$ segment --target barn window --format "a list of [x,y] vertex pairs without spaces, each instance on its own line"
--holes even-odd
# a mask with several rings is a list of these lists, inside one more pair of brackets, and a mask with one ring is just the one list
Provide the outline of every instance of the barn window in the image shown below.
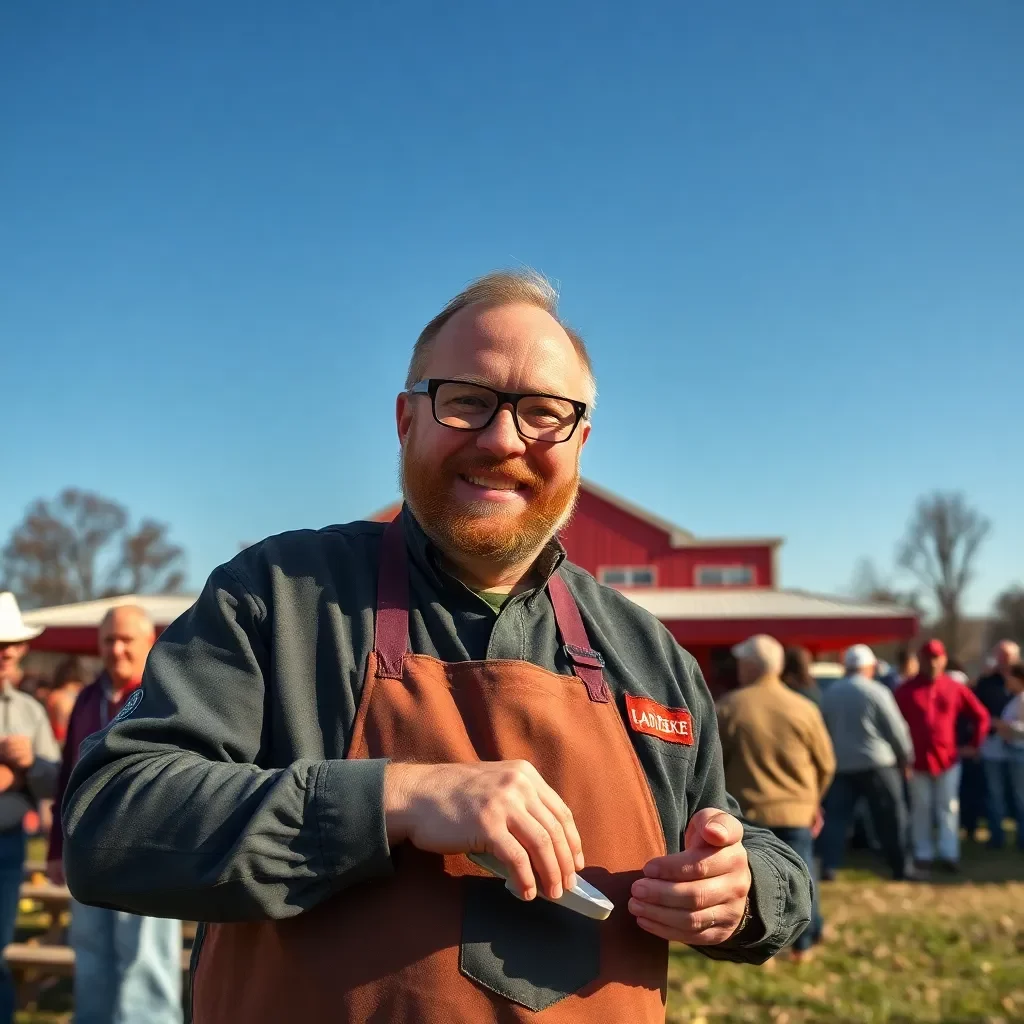
[[695,572],[697,586],[710,587],[743,586],[753,585],[755,581],[755,571],[753,566],[745,565],[733,565],[731,566],[698,566]]
[[656,582],[656,569],[652,566],[614,566],[599,568],[598,578],[600,582],[608,586],[625,587],[635,587],[654,586]]

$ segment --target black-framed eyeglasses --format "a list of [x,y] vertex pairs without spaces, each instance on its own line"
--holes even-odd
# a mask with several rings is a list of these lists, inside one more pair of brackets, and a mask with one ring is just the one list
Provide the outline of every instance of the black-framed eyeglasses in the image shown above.
[[420,381],[407,390],[409,394],[429,395],[434,418],[438,424],[457,430],[479,431],[488,427],[505,404],[511,405],[514,423],[522,439],[556,443],[568,441],[587,412],[586,403],[551,394],[502,392],[484,385],[458,380],[432,378]]

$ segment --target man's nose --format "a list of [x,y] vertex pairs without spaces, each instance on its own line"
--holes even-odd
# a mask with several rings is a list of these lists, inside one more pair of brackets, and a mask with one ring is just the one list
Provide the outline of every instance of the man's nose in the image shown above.
[[498,412],[488,427],[479,433],[477,442],[480,447],[497,456],[504,458],[523,454],[527,446],[517,431],[511,406],[505,404]]

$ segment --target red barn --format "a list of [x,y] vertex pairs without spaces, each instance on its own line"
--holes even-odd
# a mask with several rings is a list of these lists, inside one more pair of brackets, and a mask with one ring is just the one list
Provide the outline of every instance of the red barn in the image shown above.
[[[680,643],[693,654],[712,682],[730,666],[730,647],[755,633],[769,633],[786,645],[804,645],[815,655],[838,652],[853,643],[876,644],[911,640],[917,632],[917,617],[911,610],[885,605],[856,603],[847,599],[779,588],[778,555],[782,538],[702,538],[584,479],[576,513],[560,536],[571,560],[660,618]],[[388,522],[398,512],[398,504],[383,509],[371,518]]]
[[[914,612],[893,606],[856,603],[847,599],[779,588],[778,557],[781,538],[701,538],[590,482],[583,481],[576,515],[560,535],[571,559],[602,582],[620,589],[631,599],[654,614],[697,659],[713,684],[731,669],[730,647],[753,633],[769,633],[786,645],[804,645],[816,655],[837,652],[855,642],[874,644],[913,639],[918,627]],[[148,610],[159,630],[190,606],[193,597],[144,595],[26,612],[25,621],[48,628],[33,645],[34,649],[95,653],[97,625],[108,607],[121,602],[139,603]],[[400,505],[393,504],[370,518],[383,522],[394,518]]]

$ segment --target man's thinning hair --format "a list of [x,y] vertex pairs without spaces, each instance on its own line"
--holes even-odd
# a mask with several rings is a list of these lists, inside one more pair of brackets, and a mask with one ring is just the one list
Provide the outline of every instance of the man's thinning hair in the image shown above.
[[1005,651],[1008,660],[1011,664],[1019,660],[1021,651],[1020,645],[1016,641],[1009,639],[1002,639],[995,644],[993,648],[993,653],[998,655],[1001,651]]
[[751,637],[734,649],[734,653],[737,658],[748,661],[755,665],[762,674],[779,677],[783,670],[785,658],[783,645],[773,637],[765,634],[759,634]]
[[585,370],[589,394],[584,396],[590,413],[596,403],[597,391],[591,360],[582,336],[559,318],[557,307],[558,294],[553,285],[541,274],[531,269],[510,271],[495,271],[474,281],[448,302],[441,312],[424,327],[414,346],[406,380],[406,388],[410,388],[423,378],[430,345],[448,320],[461,310],[471,305],[480,304],[492,307],[520,304],[532,305],[545,311],[556,320],[568,336]]
[[128,603],[113,606],[108,609],[101,622],[101,630],[107,626],[118,613],[126,613],[134,619],[145,635],[155,638],[155,626],[146,611],[138,605]]

